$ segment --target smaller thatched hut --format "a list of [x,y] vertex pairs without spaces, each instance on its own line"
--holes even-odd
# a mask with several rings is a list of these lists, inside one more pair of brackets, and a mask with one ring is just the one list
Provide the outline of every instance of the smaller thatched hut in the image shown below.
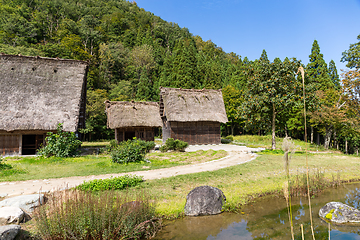
[[163,135],[163,141],[165,142],[167,138],[173,138],[188,142],[190,144],[221,144],[220,123],[224,123],[228,122],[221,90],[216,90],[204,89],[202,90],[188,89],[166,88],[160,87],[160,115],[162,119],[163,125],[162,131]]
[[159,104],[156,102],[144,102],[108,101],[104,102],[106,106],[107,120],[107,127],[115,130],[115,139],[118,141],[127,141],[125,140],[136,138],[148,141],[154,141],[155,131],[162,126],[162,123],[159,114]]

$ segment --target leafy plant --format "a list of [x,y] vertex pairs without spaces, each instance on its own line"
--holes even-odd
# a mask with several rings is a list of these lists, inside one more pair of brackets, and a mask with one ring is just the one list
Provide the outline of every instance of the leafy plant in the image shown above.
[[85,182],[82,184],[76,187],[76,188],[80,190],[90,191],[94,191],[115,190],[121,190],[129,187],[133,187],[137,185],[144,180],[142,176],[136,176],[124,175],[126,176],[114,177],[116,178],[101,179],[97,179]]
[[100,239],[104,240],[111,239],[132,239],[149,238],[153,237],[160,228],[161,222],[155,217],[155,204],[150,199],[147,194],[140,193],[135,196],[131,196],[127,193],[117,193],[110,191],[100,192],[96,194],[89,192],[80,191],[75,189],[57,192],[47,195],[48,200],[47,204],[42,206],[35,210],[33,217],[35,221],[37,232],[41,239],[55,240],[62,239],[81,239],[94,240]]
[[165,152],[169,150],[173,150],[182,152],[185,151],[185,150],[188,145],[188,143],[177,139],[175,140],[172,138],[168,138],[163,146],[160,147],[160,151]]
[[227,136],[224,138],[232,141],[234,140],[232,135],[228,135],[230,136]]
[[3,162],[3,158],[0,157],[0,170],[3,170],[12,169],[12,166]]
[[39,155],[47,157],[53,156],[60,157],[69,157],[74,156],[78,154],[78,149],[81,145],[81,141],[77,139],[77,138],[74,132],[67,132],[63,131],[63,124],[58,124],[57,131],[57,133],[48,132],[47,134],[46,141],[46,145],[39,149],[37,153]]
[[133,140],[129,140],[119,143],[119,145],[113,150],[111,152],[112,161],[116,163],[122,163],[137,162],[144,161],[145,154],[155,147],[155,143],[150,141],[151,142],[147,142],[139,139],[134,138]]
[[222,144],[227,144],[232,142],[232,140],[226,138],[222,138],[221,141]]

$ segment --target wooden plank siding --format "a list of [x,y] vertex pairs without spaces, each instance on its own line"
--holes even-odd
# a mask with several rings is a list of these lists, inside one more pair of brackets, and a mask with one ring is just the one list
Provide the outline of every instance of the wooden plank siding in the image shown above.
[[220,126],[220,122],[167,122],[163,129],[163,138],[164,142],[169,137],[187,142],[191,145],[198,144],[221,144]]
[[154,141],[155,133],[156,128],[152,127],[127,127],[125,128],[119,128],[115,129],[115,134],[116,134],[115,138],[118,142],[125,141],[134,137],[137,137],[135,138],[147,141]]
[[21,153],[20,149],[20,145],[21,135],[0,135],[0,155],[16,155]]

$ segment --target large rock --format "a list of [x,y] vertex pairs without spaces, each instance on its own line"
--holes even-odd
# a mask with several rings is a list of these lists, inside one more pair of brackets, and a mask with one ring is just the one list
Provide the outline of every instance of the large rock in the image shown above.
[[0,208],[5,206],[16,207],[20,208],[24,211],[28,213],[32,213],[34,209],[35,208],[40,205],[44,203],[44,194],[34,194],[30,195],[23,195],[11,198],[6,199],[2,201],[0,201]]
[[226,200],[225,196],[221,190],[217,188],[209,186],[201,186],[196,188],[189,192],[184,210],[185,215],[189,216],[210,215],[218,214],[222,212],[222,207]]
[[23,210],[17,207],[3,207],[1,208],[0,209],[0,225],[13,224],[18,224],[23,221],[25,214]]
[[326,221],[330,221],[336,224],[344,224],[348,223],[355,224],[360,224],[360,212],[359,210],[342,203],[338,202],[329,202],[323,207],[319,210],[319,217]]
[[17,235],[21,228],[19,225],[7,225],[5,226],[0,226],[0,240],[11,240],[15,239],[16,235]]

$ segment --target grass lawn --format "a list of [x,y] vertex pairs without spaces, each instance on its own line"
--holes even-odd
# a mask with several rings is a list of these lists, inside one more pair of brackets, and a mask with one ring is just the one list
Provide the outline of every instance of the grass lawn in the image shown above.
[[[272,137],[271,135],[264,136],[252,135],[242,135],[238,136],[234,136],[234,144],[247,145],[245,146],[252,147],[262,147],[267,149],[271,149],[271,145]],[[309,152],[310,151],[323,151],[325,150],[323,146],[322,145],[310,144],[306,143],[303,141],[298,140],[294,140],[294,142],[297,147],[296,151],[304,151],[307,147]],[[276,148],[278,149],[282,149],[282,146],[283,138],[278,138],[277,136],[276,141]]]
[[[160,215],[171,217],[177,217],[182,215],[186,200],[186,196],[193,188],[203,185],[208,185],[220,188],[224,193],[227,199],[226,210],[236,210],[242,205],[250,202],[255,198],[273,193],[283,195],[282,190],[286,179],[285,175],[283,158],[283,154],[260,154],[256,159],[247,163],[215,171],[184,175],[156,180],[147,181],[142,184],[142,189],[145,189],[157,198],[158,205],[157,210]],[[308,159],[311,177],[311,186],[325,187],[330,185],[331,181],[335,180],[339,177],[342,181],[355,180],[359,180],[360,162],[360,157],[340,154],[329,153],[325,154],[309,154]],[[294,183],[304,178],[306,166],[306,155],[302,153],[293,155],[290,165],[290,172]],[[138,189],[133,190],[138,192]]]
[[62,177],[81,176],[107,174],[146,170],[171,167],[181,165],[204,162],[221,158],[226,156],[228,153],[222,150],[218,151],[208,150],[209,151],[186,152],[161,153],[157,152],[147,154],[146,157],[151,163],[146,162],[123,164],[113,163],[110,156],[106,155],[90,155],[71,158],[59,158],[53,157],[49,158],[37,157],[6,157],[4,162],[5,166],[12,165],[12,169],[0,169],[0,181],[16,181],[36,179],[61,178]]

